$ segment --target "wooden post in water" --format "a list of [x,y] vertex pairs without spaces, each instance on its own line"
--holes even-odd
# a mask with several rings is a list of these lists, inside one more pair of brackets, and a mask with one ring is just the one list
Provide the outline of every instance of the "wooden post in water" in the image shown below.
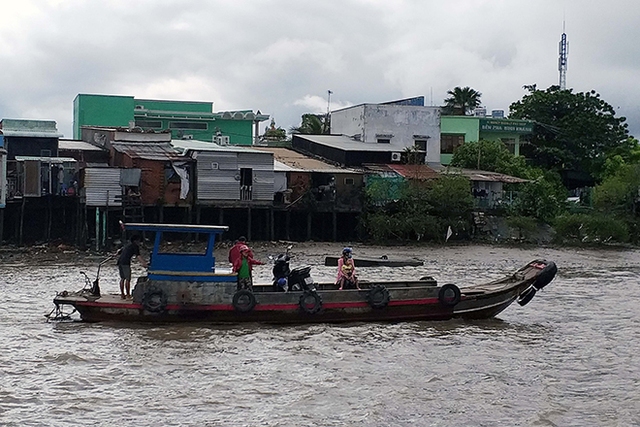
[[332,211],[332,223],[333,227],[332,234],[332,239],[334,242],[337,241],[337,213],[335,209],[335,207]]
[[307,215],[307,241],[310,241],[311,239],[312,225],[312,214],[310,210]]

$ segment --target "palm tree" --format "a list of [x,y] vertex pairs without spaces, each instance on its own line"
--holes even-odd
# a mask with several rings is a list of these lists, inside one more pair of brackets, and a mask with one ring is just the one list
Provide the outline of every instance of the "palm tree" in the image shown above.
[[318,114],[304,114],[302,117],[302,122],[300,126],[290,128],[290,133],[295,134],[308,134],[312,135],[329,134],[329,121],[326,115]]
[[445,104],[443,108],[443,114],[450,115],[466,115],[481,105],[481,93],[467,86],[463,88],[456,87],[446,93],[451,96],[445,99]]

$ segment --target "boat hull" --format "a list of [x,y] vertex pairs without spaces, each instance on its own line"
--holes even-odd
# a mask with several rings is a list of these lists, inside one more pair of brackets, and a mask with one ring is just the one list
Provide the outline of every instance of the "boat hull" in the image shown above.
[[[147,277],[141,277],[135,287],[132,300],[125,300],[116,295],[104,295],[97,297],[86,291],[72,293],[64,292],[53,298],[57,306],[72,305],[84,321],[187,322],[238,323],[245,322],[283,324],[388,321],[443,320],[454,318],[479,319],[494,317],[508,307],[522,294],[533,286],[544,287],[556,274],[555,264],[544,261],[534,261],[510,276],[484,284],[459,287],[452,285],[439,286],[433,279],[414,281],[385,281],[361,283],[362,290],[337,290],[334,283],[315,284],[314,291],[275,292],[271,285],[256,285],[253,292],[237,291],[235,283],[227,281],[223,283],[173,280],[152,280]],[[249,303],[241,305],[237,296],[243,296]]]

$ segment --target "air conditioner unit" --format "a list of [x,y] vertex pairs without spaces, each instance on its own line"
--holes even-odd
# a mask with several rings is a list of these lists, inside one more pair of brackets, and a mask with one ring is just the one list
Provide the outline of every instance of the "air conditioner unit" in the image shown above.
[[391,153],[391,161],[394,162],[400,162],[401,160],[401,153],[393,152],[395,153]]
[[191,140],[193,139],[193,135],[183,135],[182,139],[185,140]]

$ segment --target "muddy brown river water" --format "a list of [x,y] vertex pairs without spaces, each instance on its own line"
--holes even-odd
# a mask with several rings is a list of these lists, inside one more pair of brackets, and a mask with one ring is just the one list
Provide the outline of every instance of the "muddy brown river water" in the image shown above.
[[[429,275],[444,283],[482,282],[508,274],[534,258],[546,258],[558,264],[559,276],[524,308],[514,304],[496,318],[483,321],[462,321],[283,326],[190,324],[186,325],[135,325],[115,323],[88,324],[79,322],[47,323],[43,315],[51,309],[55,292],[82,288],[81,270],[94,277],[99,259],[35,263],[19,258],[0,264],[0,406],[0,426],[342,426],[640,426],[640,250],[519,249],[484,246],[419,247],[387,248],[355,245],[356,255],[414,257],[425,261],[425,267],[359,268],[360,277],[396,279]],[[336,267],[323,267],[323,256],[340,254],[341,245],[307,243],[295,245],[292,266],[310,263],[315,280],[333,280]],[[116,266],[107,266],[101,275],[102,292],[117,292]],[[267,244],[256,246],[257,257],[265,260],[281,247]],[[270,280],[269,265],[256,267],[256,281]],[[218,259],[227,255],[220,249]]]

